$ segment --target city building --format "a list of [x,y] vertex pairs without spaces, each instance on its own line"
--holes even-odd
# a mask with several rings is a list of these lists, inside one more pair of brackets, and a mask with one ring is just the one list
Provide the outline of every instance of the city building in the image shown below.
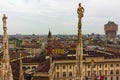
[[120,45],[114,44],[106,44],[104,47],[105,51],[114,52],[112,53],[120,54]]
[[[44,42],[43,46],[42,45],[39,36],[37,39],[35,34],[32,35],[32,37],[28,37],[23,39],[10,39],[10,43],[8,43],[8,37],[7,33],[6,20],[7,18],[4,14],[3,19],[3,27],[4,33],[2,42],[0,39],[0,43],[2,43],[3,53],[1,48],[0,59],[1,59],[0,70],[0,80],[28,80],[120,80],[120,46],[111,44],[111,45],[105,44],[107,45],[103,45],[103,41],[99,42],[100,36],[98,35],[92,34],[91,37],[85,38],[86,42],[85,42],[87,47],[84,50],[83,41],[84,41],[82,37],[82,20],[84,9],[81,5],[81,2],[77,10],[78,16],[78,32],[77,39],[76,41],[76,37],[74,37],[66,39],[65,36],[62,36],[54,38],[51,34],[50,29],[47,38]],[[118,27],[118,25],[113,22],[109,21],[108,23],[104,25],[105,34],[107,39],[110,40],[115,38],[117,33]],[[104,46],[104,49],[97,48],[100,47],[96,45],[100,44]],[[47,50],[42,53],[41,49],[46,49]],[[44,45],[46,43],[47,41],[47,45]],[[10,45],[9,49],[8,45]]]
[[[87,78],[93,78],[99,80],[100,77],[104,77],[104,80],[119,80],[120,78],[120,54],[116,54],[112,52],[108,52],[103,50],[97,50],[97,49],[94,51],[84,51],[83,64],[83,68],[82,66],[83,71],[82,76],[83,74],[84,80],[90,80]],[[52,65],[52,69],[50,69],[49,63],[49,59],[46,60],[36,68],[36,72],[33,75],[33,76],[32,80],[37,80],[42,79],[49,80],[49,75],[51,70],[52,71],[52,80],[76,80],[76,67],[77,69],[76,61],[76,57],[75,55],[71,55],[71,57],[69,53],[69,55],[63,54],[65,55],[56,55],[52,57],[53,61]]]
[[65,50],[64,52],[64,44],[62,40],[54,40],[52,37],[50,30],[49,31],[48,35],[47,48],[46,49],[47,55],[54,54],[52,55],[59,54],[64,54]]

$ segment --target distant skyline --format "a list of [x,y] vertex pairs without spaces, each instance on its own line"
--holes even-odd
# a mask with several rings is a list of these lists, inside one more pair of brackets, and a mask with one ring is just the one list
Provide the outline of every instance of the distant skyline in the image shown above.
[[[120,5],[120,0],[0,0],[0,15],[2,19],[2,15],[5,13],[8,18],[7,20],[8,34],[37,34],[39,35],[44,34],[48,34],[49,29],[49,27],[53,35],[58,34],[77,34],[78,27],[77,29],[78,17],[77,10],[79,2],[80,3],[82,3],[82,5],[85,9],[84,16],[82,20],[82,33],[85,34],[89,34],[93,33],[98,34],[104,34],[104,24],[105,24],[109,21],[114,21],[117,25],[118,23],[118,30],[117,34],[120,34],[120,9],[119,11]],[[0,34],[3,34],[2,24],[2,20],[0,20]]]

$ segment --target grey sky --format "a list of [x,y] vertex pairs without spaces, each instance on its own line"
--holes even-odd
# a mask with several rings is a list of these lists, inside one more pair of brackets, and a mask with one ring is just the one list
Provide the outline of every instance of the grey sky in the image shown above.
[[[48,34],[49,27],[51,30],[53,35],[54,34],[77,34],[77,22],[78,20],[77,15],[77,11],[78,3],[82,3],[82,5],[85,9],[85,11],[82,23],[83,23],[82,28],[84,34],[89,34],[93,33],[104,34],[104,24],[106,24],[109,20],[114,21],[119,25],[120,25],[120,9],[119,11],[120,5],[120,0],[0,0],[0,16],[2,16],[4,12],[8,17],[7,23],[8,31],[9,34]],[[0,34],[2,34],[2,22],[0,19]],[[118,33],[120,33],[120,29],[119,28]]]

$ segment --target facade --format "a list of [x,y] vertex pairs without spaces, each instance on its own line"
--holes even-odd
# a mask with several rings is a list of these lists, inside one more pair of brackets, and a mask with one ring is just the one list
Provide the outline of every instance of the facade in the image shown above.
[[25,73],[29,74],[34,73],[32,71],[36,69],[38,67],[39,63],[23,63],[22,66]]
[[104,25],[105,34],[107,39],[109,40],[110,39],[114,39],[116,36],[118,29],[118,25],[115,23],[111,21],[108,22],[108,23]]
[[39,55],[41,52],[41,46],[36,44],[37,45],[33,44],[35,45],[24,45],[20,46],[24,49],[25,49],[26,52],[30,53],[31,56]]
[[[120,55],[117,55],[113,53],[109,53],[101,50],[102,51],[98,50],[95,50],[97,51],[84,51],[83,62],[82,72],[83,80],[89,80],[89,79],[93,80],[97,79],[95,80],[119,80],[120,78]],[[49,60],[45,60],[44,63],[44,67],[43,65],[39,65],[39,67],[38,67],[36,72],[34,73],[33,78],[32,80],[40,80],[38,79],[42,80],[42,78],[48,78],[45,80],[76,80],[76,69],[77,67],[76,62],[76,58],[75,56],[77,55],[71,55],[70,57],[70,53],[68,57],[68,55],[65,55],[53,56],[52,60],[53,58],[52,68],[51,68],[47,65],[49,65]],[[52,72],[51,79],[49,79],[50,72]]]
[[113,52],[117,54],[120,54],[120,45],[110,44],[108,44],[104,46],[105,50],[108,51]]
[[59,54],[57,55],[61,54],[64,54],[64,43],[60,40],[53,40],[50,30],[49,30],[47,44],[47,48],[46,49],[47,55],[52,55],[50,54],[54,55]]
[[52,53],[56,55],[63,54],[64,54],[65,50],[64,49],[64,43],[60,40],[52,40]]
[[[120,78],[120,66],[119,68],[120,63],[120,59],[105,59],[101,57],[96,58],[96,57],[92,58],[87,58],[84,60],[83,61],[83,71],[82,75],[84,76],[84,80],[88,80],[88,78],[89,78],[93,80],[92,77],[93,75],[94,79],[99,79],[97,78],[103,76],[104,78],[104,80],[119,80]],[[55,61],[54,65],[55,67],[53,71],[54,76],[53,80],[77,80],[75,79],[76,77],[76,64],[75,60],[69,60],[67,61],[63,60],[62,62],[58,60],[59,61]],[[94,60],[94,65],[92,65],[92,62],[90,61]]]

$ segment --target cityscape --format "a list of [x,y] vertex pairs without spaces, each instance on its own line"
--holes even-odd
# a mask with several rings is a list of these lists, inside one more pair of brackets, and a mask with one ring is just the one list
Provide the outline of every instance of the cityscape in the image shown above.
[[[103,24],[102,29],[103,33],[102,34],[96,31],[89,34],[88,33],[84,34],[83,24],[84,25],[85,24],[83,20],[86,18],[85,11],[87,10],[84,6],[82,2],[78,2],[80,3],[77,3],[76,12],[75,11],[77,17],[76,18],[76,27],[73,28],[77,28],[76,29],[76,33],[70,33],[69,29],[63,29],[63,34],[61,30],[61,34],[58,32],[57,34],[53,34],[54,31],[52,32],[53,29],[50,27],[44,31],[48,33],[39,34],[37,33],[29,34],[22,34],[22,31],[15,34],[10,34],[11,32],[9,26],[9,17],[7,13],[3,13],[1,17],[1,26],[2,32],[0,36],[0,80],[120,80],[120,46],[119,23],[118,23],[113,20],[109,20]],[[12,32],[17,31],[14,29],[12,29]],[[28,27],[27,31],[31,30]],[[67,34],[64,33],[65,30]],[[29,0],[27,1],[25,2],[29,2]],[[56,20],[58,20],[57,17]],[[58,30],[59,32],[59,27]],[[24,33],[25,29],[23,32]]]

